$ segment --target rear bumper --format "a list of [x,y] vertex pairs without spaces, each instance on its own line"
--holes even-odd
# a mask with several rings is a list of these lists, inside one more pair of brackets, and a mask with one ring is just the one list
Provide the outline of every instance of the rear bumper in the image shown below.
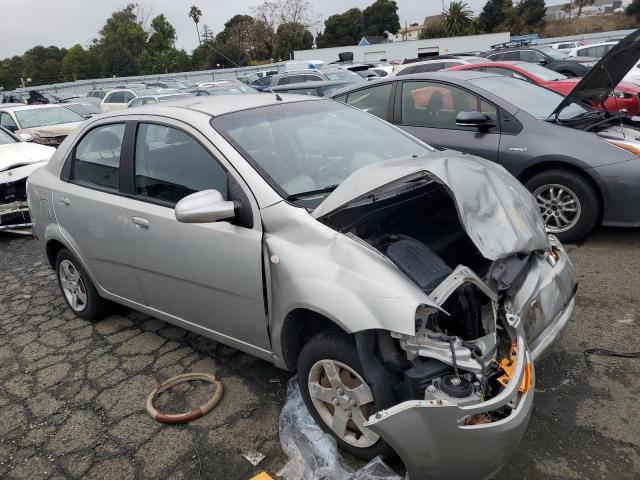
[[[530,353],[519,355],[514,375],[509,383],[499,395],[487,401],[470,405],[461,406],[445,402],[418,400],[407,401],[380,412],[370,418],[366,425],[391,445],[404,462],[411,480],[444,479],[490,478],[498,472],[516,449],[527,427],[531,412],[535,382],[535,374],[531,368],[532,381],[529,390],[524,393],[518,392],[525,374],[525,365],[531,361]],[[506,405],[513,407],[509,416],[501,420],[477,425],[462,425],[465,418],[500,409]],[[525,352],[524,336],[518,336],[518,352]]]

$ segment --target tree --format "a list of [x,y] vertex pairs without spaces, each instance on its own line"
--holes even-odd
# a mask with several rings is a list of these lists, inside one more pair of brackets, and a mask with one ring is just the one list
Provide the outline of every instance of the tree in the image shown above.
[[60,81],[61,77],[61,67],[62,61],[68,50],[52,46],[47,47],[41,46],[36,46],[26,51],[22,58],[23,66],[23,74],[24,78],[31,78],[31,85],[41,85]]
[[94,41],[93,47],[99,59],[101,75],[134,75],[137,70],[137,60],[146,46],[148,36],[136,14],[137,4],[129,4],[122,10],[114,12],[99,32],[100,37]]
[[640,22],[640,0],[633,0],[631,4],[628,5],[624,13],[628,16],[634,17],[637,22]]
[[155,17],[151,22],[151,33],[146,48],[151,52],[158,52],[170,49],[175,46],[176,36],[176,30],[167,20],[163,13]]
[[396,1],[392,0],[376,0],[373,4],[363,10],[362,15],[362,35],[383,36],[388,38],[388,33],[396,34],[400,28],[400,20],[397,13],[398,9]]
[[299,23],[292,22],[290,23],[284,23],[280,24],[277,30],[277,45],[274,54],[274,58],[284,60],[288,60],[295,50],[301,50],[310,49],[313,45],[313,36],[310,31],[305,28],[305,26]]
[[545,0],[521,0],[517,7],[518,16],[520,25],[519,33],[531,33],[539,30],[544,26],[546,13]]
[[436,22],[424,26],[422,30],[419,33],[419,39],[423,39],[442,38],[449,36],[447,31],[444,26],[442,22]]
[[336,14],[329,17],[325,22],[325,28],[323,33],[317,36],[316,41],[317,48],[339,46],[356,45],[362,37],[362,11],[357,8],[352,8],[341,14]]
[[200,33],[198,25],[200,20],[202,16],[203,15],[201,10],[196,6],[192,6],[190,9],[188,16],[193,20],[196,26],[199,44],[200,45],[202,44],[200,36]]
[[505,12],[509,2],[506,0],[488,0],[479,16],[483,31],[490,33],[498,31],[500,26],[505,20]]
[[61,72],[62,80],[67,81],[72,81],[91,78],[95,76],[98,72],[97,61],[94,54],[89,50],[85,50],[81,45],[77,44],[68,50],[62,61],[61,68]]
[[264,0],[261,4],[251,9],[252,14],[257,23],[258,30],[262,30],[262,34],[261,39],[265,50],[271,52],[272,55],[277,57],[276,51],[278,40],[277,30],[281,25],[286,23],[303,25],[305,29],[309,30],[316,27],[318,23],[312,10],[309,0]]
[[22,56],[15,56],[1,61],[0,62],[0,89],[11,90],[21,85],[20,80],[24,72],[24,64]]
[[578,3],[578,8],[577,17],[580,17],[582,13],[582,10],[585,5],[593,5],[595,1],[596,0],[576,0],[577,5]]
[[573,5],[573,0],[570,0],[569,3],[565,3],[562,7],[562,11],[568,18],[570,20],[572,15]]
[[452,1],[443,15],[443,25],[449,36],[459,36],[467,34],[473,26],[473,14],[467,3],[460,1]]

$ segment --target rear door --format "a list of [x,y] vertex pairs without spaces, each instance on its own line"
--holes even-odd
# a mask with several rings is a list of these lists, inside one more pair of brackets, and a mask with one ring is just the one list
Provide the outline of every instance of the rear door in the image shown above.
[[99,124],[83,135],[65,162],[62,175],[63,180],[53,195],[55,215],[63,233],[71,246],[85,263],[96,282],[105,290],[110,293],[134,302],[141,303],[142,299],[141,293],[132,270],[127,265],[124,250],[122,227],[122,207],[128,199],[122,195],[120,162],[125,153],[126,123],[122,121]]
[[[400,81],[395,96],[394,121],[398,126],[432,146],[451,149],[474,154],[493,161],[497,161],[500,143],[500,130],[498,124],[497,107],[473,93],[460,87],[443,82],[415,80]],[[482,131],[477,128],[456,125],[456,115],[463,111],[480,111],[486,114],[495,122],[495,126]]]

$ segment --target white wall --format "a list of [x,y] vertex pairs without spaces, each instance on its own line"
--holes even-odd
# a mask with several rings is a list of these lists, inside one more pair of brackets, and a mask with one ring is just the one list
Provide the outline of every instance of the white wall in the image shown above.
[[452,54],[473,51],[480,51],[489,50],[491,45],[510,41],[510,36],[508,32],[490,34],[411,41],[399,41],[383,44],[359,46],[348,46],[296,51],[294,55],[295,60],[322,60],[327,63],[338,61],[338,54],[344,52],[353,52],[355,62],[364,62],[375,52],[384,52],[384,56],[380,57],[389,60],[402,60],[406,58],[417,58],[419,50],[439,48],[439,55]]

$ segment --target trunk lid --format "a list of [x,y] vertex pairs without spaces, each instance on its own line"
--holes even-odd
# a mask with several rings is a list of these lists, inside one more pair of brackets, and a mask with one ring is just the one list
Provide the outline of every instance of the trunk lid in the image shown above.
[[536,202],[524,186],[501,166],[483,159],[453,151],[428,153],[418,158],[405,158],[372,164],[358,169],[340,184],[312,213],[313,218],[321,218],[353,203],[391,190],[407,182],[427,178],[443,185],[454,200],[460,221],[467,234],[485,258],[493,260],[510,256],[517,253],[549,249],[549,244],[544,223],[540,215]]
[[566,106],[579,101],[590,99],[598,103],[604,102],[615,88],[640,58],[640,28],[624,38],[600,59],[596,65],[581,79],[575,87],[556,108],[550,117],[558,115]]

